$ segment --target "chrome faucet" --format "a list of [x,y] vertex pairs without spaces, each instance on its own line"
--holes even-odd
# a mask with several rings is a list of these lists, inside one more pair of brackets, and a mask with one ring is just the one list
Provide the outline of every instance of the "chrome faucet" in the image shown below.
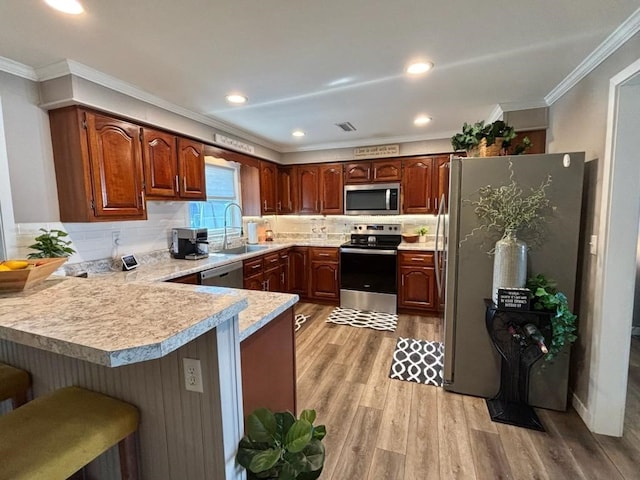
[[223,215],[224,219],[224,229],[223,246],[223,250],[229,249],[228,248],[227,225],[227,212],[231,206],[235,206],[239,209],[240,213],[241,220],[240,233],[241,238],[243,234],[242,219],[243,213],[242,208],[239,204],[234,202],[230,202],[225,208]]

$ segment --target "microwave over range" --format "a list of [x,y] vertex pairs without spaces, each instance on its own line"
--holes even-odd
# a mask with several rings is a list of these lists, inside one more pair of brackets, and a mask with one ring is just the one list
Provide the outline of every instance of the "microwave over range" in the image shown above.
[[344,212],[348,215],[396,215],[400,214],[400,183],[387,183],[383,184],[346,185],[344,188]]

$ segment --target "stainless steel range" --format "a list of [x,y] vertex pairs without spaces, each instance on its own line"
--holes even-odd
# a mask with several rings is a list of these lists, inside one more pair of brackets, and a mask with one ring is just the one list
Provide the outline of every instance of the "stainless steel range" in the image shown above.
[[341,273],[340,306],[344,308],[391,313],[397,313],[397,250],[401,240],[401,224],[360,224],[353,227],[350,241],[342,245],[340,249],[340,265]]

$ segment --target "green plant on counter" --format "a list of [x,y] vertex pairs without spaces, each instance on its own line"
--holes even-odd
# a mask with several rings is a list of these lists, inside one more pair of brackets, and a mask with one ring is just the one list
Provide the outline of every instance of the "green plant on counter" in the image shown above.
[[37,253],[30,253],[27,258],[36,258],[66,257],[72,255],[76,251],[69,246],[73,243],[69,240],[61,240],[69,235],[65,232],[57,229],[47,230],[41,228],[40,231],[44,233],[35,238],[36,243],[29,246],[30,249],[37,250]]
[[534,277],[528,279],[526,287],[530,289],[533,295],[533,310],[547,311],[552,313],[551,319],[552,337],[551,343],[548,347],[549,350],[545,357],[546,362],[554,359],[557,354],[561,352],[566,345],[571,345],[577,338],[576,333],[576,324],[577,316],[570,311],[566,295],[557,291],[553,282],[549,280],[542,274],[539,274]]
[[423,236],[428,234],[429,232],[429,228],[426,226],[421,226],[416,229],[416,233],[419,235]]
[[245,426],[247,435],[240,441],[236,458],[237,462],[246,469],[248,480],[262,479],[295,480],[313,480],[318,478],[322,472],[325,456],[325,450],[321,441],[327,433],[324,425],[313,426],[316,416],[315,410],[303,410],[298,420],[289,412],[272,412],[264,407],[256,410],[247,417]]

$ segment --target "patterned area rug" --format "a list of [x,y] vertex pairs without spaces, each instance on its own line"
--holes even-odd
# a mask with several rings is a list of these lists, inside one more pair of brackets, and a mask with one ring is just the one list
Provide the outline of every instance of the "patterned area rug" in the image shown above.
[[301,314],[296,314],[294,319],[295,323],[295,330],[293,331],[297,332],[302,326],[310,317],[309,315]]
[[413,382],[438,386],[442,386],[442,373],[444,356],[444,348],[442,342],[436,342],[399,337],[397,342],[395,350],[393,354],[393,360],[389,376],[390,378]]
[[375,312],[362,311],[353,309],[344,309],[337,306],[327,319],[326,323],[333,323],[343,325],[348,325],[361,328],[370,328],[383,331],[396,331],[398,316],[394,314]]

